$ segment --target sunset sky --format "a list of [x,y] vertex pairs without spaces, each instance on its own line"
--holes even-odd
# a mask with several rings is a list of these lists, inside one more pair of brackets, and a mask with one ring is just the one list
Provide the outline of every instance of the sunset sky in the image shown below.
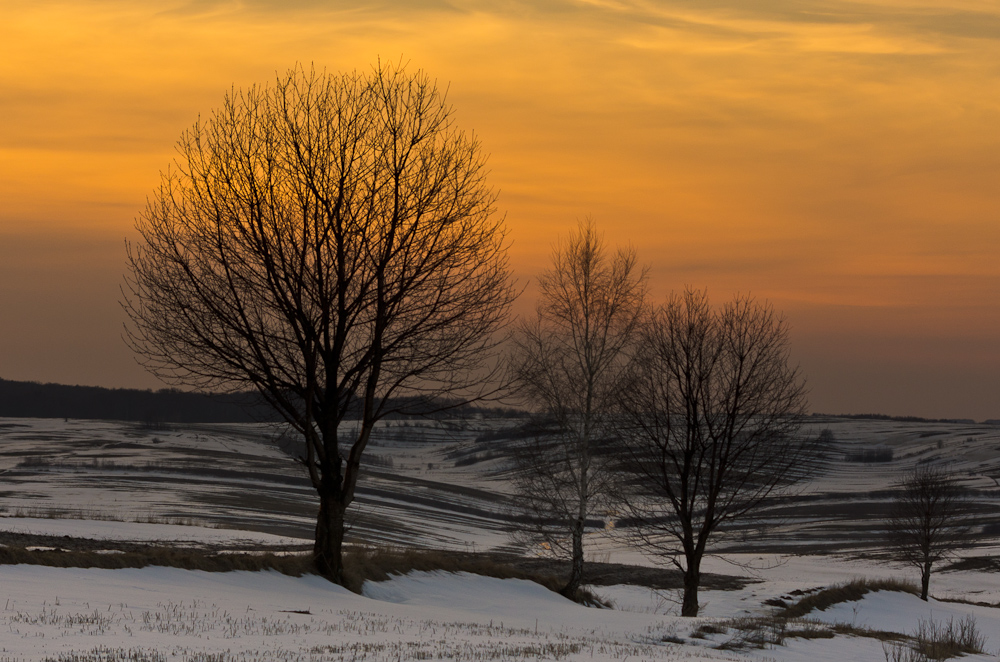
[[171,1],[5,0],[0,9],[0,378],[140,388],[164,386],[140,368],[121,339],[120,285],[125,268],[124,242],[183,129],[218,105],[228,89],[268,81],[298,62],[332,70],[367,70],[379,57],[424,70],[448,88],[458,125],[481,136],[512,237],[511,257],[520,283],[530,284],[518,309],[531,310],[532,277],[547,264],[553,243],[589,214],[611,243],[632,243],[651,268],[654,298],[685,286],[706,287],[716,303],[746,291],[781,308],[792,326],[793,357],[807,377],[812,411],[1000,419],[1000,4],[995,0],[857,0],[472,1],[342,2],[319,0]]

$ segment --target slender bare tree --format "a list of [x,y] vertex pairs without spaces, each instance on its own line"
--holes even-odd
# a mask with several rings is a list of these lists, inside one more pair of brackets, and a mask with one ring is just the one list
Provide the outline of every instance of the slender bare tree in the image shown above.
[[787,326],[770,306],[741,295],[718,311],[711,308],[705,293],[688,289],[657,309],[642,333],[620,401],[624,436],[622,500],[633,524],[631,530],[645,550],[667,559],[683,572],[682,616],[697,616],[702,561],[712,537],[723,525],[748,517],[770,494],[801,477],[810,444],[797,434],[805,407],[804,388],[797,370],[789,365]]
[[970,509],[953,476],[942,469],[923,465],[908,473],[898,485],[889,514],[885,522],[889,543],[896,559],[918,568],[921,575],[921,599],[927,601],[932,565],[951,556],[971,542]]
[[584,564],[583,536],[586,523],[605,496],[607,479],[599,446],[609,433],[608,416],[612,413],[618,381],[626,361],[625,348],[633,340],[643,312],[646,272],[637,266],[635,251],[631,248],[608,252],[592,220],[588,220],[553,251],[552,267],[539,277],[540,297],[534,318],[521,324],[515,336],[513,375],[522,395],[550,427],[552,434],[531,438],[515,456],[515,480],[520,504],[528,511],[535,525],[524,529],[571,557],[571,572],[563,593],[572,597],[581,582]]
[[[498,348],[498,336],[514,298],[501,219],[495,215],[495,194],[485,183],[485,157],[476,138],[453,127],[452,107],[426,74],[380,64],[367,73],[335,75],[297,67],[268,85],[229,92],[220,108],[181,134],[175,166],[167,172],[135,224],[142,241],[130,247],[123,305],[131,319],[126,338],[150,370],[166,380],[215,390],[255,388],[304,438],[303,462],[319,497],[314,554],[316,570],[334,582],[343,583],[344,512],[353,501],[362,456],[374,427],[405,395],[409,404],[445,396],[473,399]],[[360,420],[344,427],[345,416],[360,410]]]

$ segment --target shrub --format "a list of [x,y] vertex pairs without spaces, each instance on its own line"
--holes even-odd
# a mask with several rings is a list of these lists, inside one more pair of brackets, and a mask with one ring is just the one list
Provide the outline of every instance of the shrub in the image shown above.
[[915,633],[916,649],[929,660],[941,660],[964,654],[978,654],[984,652],[985,636],[979,633],[975,617],[968,615],[957,622],[951,617],[946,624],[932,621],[921,620]]
[[985,638],[979,631],[974,616],[968,615],[957,622],[950,618],[947,624],[921,620],[910,644],[898,642],[883,643],[883,651],[886,662],[928,662],[932,660],[943,660],[966,654],[984,654]]
[[735,635],[717,647],[721,650],[742,650],[750,648],[762,649],[779,645],[783,645],[786,637],[788,625],[787,619],[773,615],[762,617],[744,617],[727,620],[728,629],[735,630]]
[[705,639],[709,635],[724,634],[728,631],[728,627],[713,623],[703,623],[690,635],[692,638],[701,639]]

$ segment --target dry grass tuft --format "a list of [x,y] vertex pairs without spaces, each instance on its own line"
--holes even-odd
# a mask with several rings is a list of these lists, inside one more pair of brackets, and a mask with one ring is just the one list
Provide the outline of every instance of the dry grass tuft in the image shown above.
[[779,611],[777,615],[783,618],[800,618],[815,610],[822,611],[836,604],[858,600],[869,592],[880,591],[894,591],[908,593],[919,596],[919,589],[913,584],[905,581],[894,579],[869,579],[859,578],[843,584],[838,584],[803,598],[794,604]]
[[763,649],[783,645],[788,633],[788,619],[773,616],[755,617],[748,616],[730,619],[725,622],[727,634],[732,633],[729,639],[716,647],[720,650],[737,651],[751,649]]
[[979,632],[975,618],[970,615],[958,621],[951,619],[946,623],[939,623],[921,620],[914,635],[906,641],[893,641],[882,644],[886,662],[928,662],[947,659],[968,654],[983,654],[986,638]]
[[979,632],[975,618],[970,615],[957,621],[951,618],[945,623],[921,620],[914,636],[916,643],[916,649],[929,660],[941,660],[968,654],[980,654],[984,652],[986,637]]

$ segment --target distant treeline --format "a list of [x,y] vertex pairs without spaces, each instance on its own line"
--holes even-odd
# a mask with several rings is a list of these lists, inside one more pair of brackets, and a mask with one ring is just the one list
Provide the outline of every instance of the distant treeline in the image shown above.
[[[272,422],[281,420],[279,415],[255,393],[209,394],[185,392],[175,389],[148,390],[130,389],[113,389],[98,387],[15,381],[0,379],[0,417],[96,419],[134,421],[148,424],[171,423],[213,423]],[[444,401],[427,408],[435,411],[427,415],[432,418],[485,416],[490,417],[519,415],[517,410],[467,406],[449,408]],[[398,405],[404,405],[407,401],[399,400]]]
[[[966,424],[973,424],[977,422],[972,419],[941,419],[925,418],[913,416],[892,416],[881,414],[831,414],[813,413],[812,417],[844,418],[848,419],[879,420],[906,422],[937,423]],[[1000,423],[1000,421],[992,420],[988,420],[984,423],[991,424]]]
[[248,393],[227,394],[205,394],[185,392],[174,389],[148,390],[108,388],[14,381],[0,379],[0,417],[101,419],[158,423],[207,423],[277,421],[277,414],[254,394]]

